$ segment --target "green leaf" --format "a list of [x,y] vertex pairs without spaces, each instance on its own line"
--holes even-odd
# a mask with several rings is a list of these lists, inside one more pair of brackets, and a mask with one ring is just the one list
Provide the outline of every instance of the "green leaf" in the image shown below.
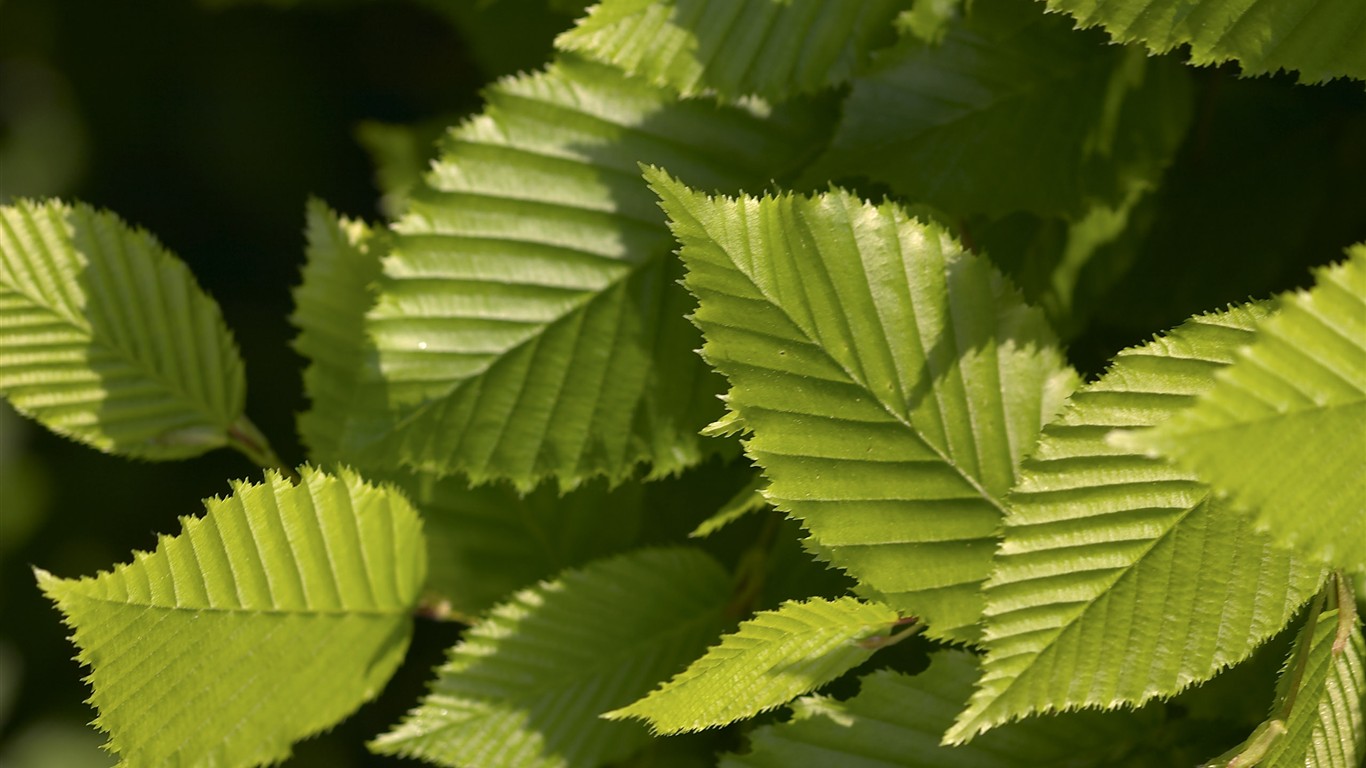
[[1148,344],[1120,352],[1106,376],[1073,395],[1065,413],[1048,427],[1011,497],[1002,543],[986,590],[985,665],[978,691],[945,740],[959,743],[991,727],[1031,713],[1094,706],[1109,708],[1171,695],[1239,661],[1284,626],[1322,580],[1320,569],[1277,547],[1188,472],[1106,440],[1113,429],[1151,426],[1172,418],[1214,384],[1215,372],[1233,361],[1236,348],[1252,340],[1252,329],[1268,310],[1250,305],[1196,318]]
[[896,624],[899,616],[888,607],[846,597],[835,600],[813,599],[806,602],[788,601],[776,610],[762,612],[742,624],[681,673],[645,697],[627,706],[605,714],[608,719],[640,718],[649,722],[656,734],[671,734],[720,726],[764,712],[821,686],[870,658],[876,647],[861,642]]
[[90,578],[68,581],[37,570],[38,583],[73,628],[80,661],[89,666],[98,726],[110,733],[110,748],[122,757],[121,766],[180,765],[250,766],[276,762],[290,755],[290,743],[332,726],[379,692],[404,656],[411,630],[411,611],[424,578],[425,556],[420,520],[406,500],[390,488],[372,486],[347,469],[332,477],[305,466],[299,486],[268,470],[265,484],[236,483],[231,497],[206,501],[207,516],[183,519],[183,534],[161,538],[155,553],[136,553],[134,562]]
[[438,140],[452,121],[433,119],[414,125],[389,124],[376,121],[364,121],[357,126],[355,134],[357,140],[369,154],[374,170],[375,183],[382,193],[378,206],[386,218],[394,219],[400,217],[406,209],[406,200],[411,190],[419,185],[433,157]]
[[[1361,626],[1352,610],[1346,626],[1339,609],[1322,613],[1302,630],[1282,676],[1277,708],[1284,705],[1291,686],[1296,686],[1288,716],[1283,722],[1284,734],[1272,743],[1260,765],[1270,768],[1358,768],[1366,757],[1366,719],[1362,716],[1366,697],[1366,649]],[[1306,654],[1303,669],[1297,666],[1300,653]]]
[[609,490],[602,479],[588,482],[561,496],[552,484],[544,484],[523,496],[506,484],[491,484],[472,488],[462,478],[409,478],[400,483],[424,515],[431,564],[427,587],[441,597],[458,616],[477,616],[511,594],[564,570],[623,550],[637,542],[647,508],[642,485],[630,482]]
[[1139,41],[1157,54],[1188,44],[1192,64],[1216,64],[1236,58],[1245,76],[1274,73],[1282,69],[1299,71],[1301,83],[1314,83],[1345,75],[1366,81],[1366,45],[1362,45],[1366,21],[1366,5],[1354,0],[1125,0],[1048,0],[1049,9],[1070,12],[1082,27],[1101,25],[1119,42]]
[[373,283],[380,276],[380,259],[386,247],[385,232],[372,230],[364,222],[343,218],[315,199],[307,207],[307,250],[302,282],[294,291],[295,310],[290,319],[300,331],[293,344],[295,350],[310,362],[304,373],[304,389],[312,402],[309,410],[298,416],[298,430],[313,462],[320,464],[333,462],[339,459],[338,450],[356,392],[356,378],[365,358],[364,312],[374,304]]
[[942,41],[952,22],[960,16],[962,0],[913,0],[912,7],[900,14],[896,20],[897,29],[903,34],[913,35],[926,43],[937,44]]
[[914,202],[929,204],[959,216],[981,213],[996,216],[1016,211],[1081,216],[1092,204],[1119,205],[1134,184],[1154,185],[1180,144],[1192,110],[1189,77],[1176,62],[1146,58],[1141,50],[1105,45],[1102,35],[1077,34],[1063,18],[1045,15],[1037,4],[1015,0],[976,0],[964,19],[953,24],[942,43],[930,44],[910,36],[876,58],[869,72],[855,79],[831,148],[807,175],[809,179],[842,178],[862,175],[887,184]]
[[962,747],[941,747],[939,739],[968,695],[979,670],[974,656],[958,650],[934,654],[929,669],[914,677],[885,669],[863,677],[858,695],[844,702],[814,695],[794,702],[791,721],[759,728],[750,737],[751,748],[747,754],[724,756],[720,768],[790,768],[794,766],[845,766],[861,768],[962,768],[1033,768],[1037,766],[1104,767],[1132,764],[1125,759],[1153,748],[1144,741],[1154,722],[1153,713],[1073,713],[1031,721],[986,735]]
[[502,81],[487,92],[487,111],[452,131],[424,189],[413,191],[379,284],[379,300],[365,324],[376,345],[362,374],[354,421],[342,446],[344,456],[365,466],[467,476],[476,482],[507,478],[524,491],[549,476],[568,486],[597,474],[619,481],[646,460],[658,476],[700,461],[702,450],[697,432],[719,413],[714,396],[721,384],[694,355],[698,335],[684,319],[688,297],[675,283],[680,271],[657,203],[639,178],[637,161],[666,162],[703,186],[729,188],[768,182],[802,161],[821,137],[827,109],[812,101],[773,111],[759,104],[725,108],[706,101],[685,102],[607,67],[565,58],[542,73]]
[[1255,344],[1239,352],[1236,363],[1221,372],[1215,385],[1193,407],[1151,430],[1133,432],[1132,445],[1162,453],[1244,506],[1258,511],[1258,524],[1280,542],[1324,563],[1366,572],[1366,390],[1366,244],[1351,248],[1349,261],[1319,271],[1315,289],[1283,296],[1280,312],[1258,325]]
[[752,95],[775,100],[836,85],[848,79],[866,60],[870,50],[893,39],[892,22],[904,4],[903,0],[869,0],[853,3],[842,0],[677,0],[601,0],[571,29],[555,39],[559,49],[577,52],[688,96],[712,92],[726,99]]
[[870,596],[928,622],[931,636],[972,640],[983,607],[979,585],[988,576],[1007,491],[1014,483],[1017,465],[1076,382],[1045,323],[983,259],[964,252],[940,227],[911,219],[890,202],[874,207],[839,191],[817,197],[713,198],[693,192],[656,170],[646,174],[663,200],[688,269],[686,285],[701,302],[693,319],[705,333],[704,355],[732,384],[726,401],[753,434],[745,448],[771,481],[767,498],[810,530],[812,548],[857,579]]
[[763,492],[766,482],[761,474],[756,474],[752,480],[714,514],[702,522],[689,534],[690,539],[707,537],[724,527],[746,515],[763,509],[769,504]]
[[695,549],[643,549],[605,561],[599,561],[523,592],[497,607],[454,648],[423,703],[398,726],[372,743],[373,751],[421,759],[441,765],[486,768],[587,768],[623,758],[649,741],[648,733],[639,724],[604,721],[597,715],[633,701],[703,650],[720,630],[730,589],[728,575],[713,559]]
[[1094,205],[1075,221],[1060,217],[1042,218],[1021,212],[971,228],[976,246],[993,255],[994,262],[1019,286],[1027,300],[1041,309],[1064,341],[1079,336],[1090,328],[1091,317],[1105,293],[1114,287],[1138,258],[1139,232],[1145,230],[1155,200],[1143,184],[1134,184],[1125,199],[1116,206]]
[[145,231],[131,228],[112,214],[85,205],[30,201],[0,207],[0,390],[17,409],[53,431],[106,452],[153,460],[188,458],[228,443],[230,430],[255,431],[242,418],[245,395],[244,367],[215,302],[198,287],[188,269]]

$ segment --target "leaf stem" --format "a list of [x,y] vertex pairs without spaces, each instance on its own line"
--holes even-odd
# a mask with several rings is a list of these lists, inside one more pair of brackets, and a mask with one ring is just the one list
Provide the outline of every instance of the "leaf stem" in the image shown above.
[[741,556],[736,568],[735,585],[732,597],[725,609],[725,615],[733,619],[738,619],[751,613],[766,579],[770,551],[775,541],[781,519],[779,513],[771,510],[756,540]]
[[1277,715],[1277,719],[1287,722],[1292,711],[1308,662],[1313,643],[1314,629],[1326,600],[1326,592],[1321,590],[1312,602],[1305,624],[1307,631],[1308,642],[1299,643],[1296,649],[1295,664],[1291,677],[1287,680],[1287,687],[1284,701]]
[[295,484],[300,481],[300,477],[294,469],[284,464],[274,451],[266,437],[246,416],[242,414],[228,429],[229,445],[243,454],[256,465],[268,469],[277,469]]
[[1336,584],[1336,592],[1338,616],[1338,625],[1334,643],[1332,647],[1332,653],[1334,657],[1341,655],[1345,651],[1350,640],[1350,634],[1357,621],[1357,609],[1356,598],[1346,573],[1341,570],[1337,570],[1332,574]]
[[890,626],[896,627],[901,626],[900,630],[887,635],[876,635],[860,640],[857,644],[865,649],[878,650],[894,645],[909,637],[916,635],[925,629],[926,625],[917,617],[911,616],[900,619]]

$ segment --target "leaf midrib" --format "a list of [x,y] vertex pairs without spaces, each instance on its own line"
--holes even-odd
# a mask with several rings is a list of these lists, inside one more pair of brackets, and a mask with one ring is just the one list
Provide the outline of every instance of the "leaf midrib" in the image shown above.
[[[79,347],[105,350],[109,357],[118,360],[164,392],[182,408],[211,425],[226,428],[230,420],[221,420],[208,400],[211,396],[207,391],[203,402],[180,387],[181,382],[168,377],[150,360],[145,360],[104,333],[83,314],[68,314],[11,284],[6,284],[2,289],[26,300],[29,306],[61,321],[53,324],[72,328],[87,341]],[[64,207],[58,209],[40,208],[39,213],[51,214],[54,229],[66,243],[80,270],[89,269],[91,255],[78,250],[67,226],[67,218],[80,216],[87,226],[95,227],[93,218],[98,213],[82,206]],[[55,264],[66,260],[67,256],[59,254],[55,260],[46,239],[38,234],[33,239],[47,260]],[[7,206],[20,214],[32,225],[36,225],[34,211],[18,206]],[[76,278],[82,308],[88,306],[92,297],[80,286],[79,269]],[[188,323],[194,321],[196,288],[188,293],[190,318],[181,318]],[[10,228],[8,218],[0,215],[0,225],[4,225],[12,239],[19,241]],[[105,376],[93,364],[90,369],[102,382]],[[59,347],[70,348],[72,343],[60,342]],[[121,244],[126,233],[120,232],[118,237]],[[158,264],[152,263],[153,271],[159,273]],[[234,386],[232,381],[224,381],[226,387]],[[231,365],[222,372],[230,375]],[[154,263],[157,256],[153,251],[151,256]],[[59,302],[64,310],[67,302]],[[118,227],[127,226],[119,221]]]
[[75,599],[123,608],[140,608],[147,610],[204,614],[240,614],[278,616],[376,616],[386,617],[408,613],[412,605],[398,605],[391,609],[377,608],[345,608],[325,609],[307,607],[296,609],[274,607],[266,608],[228,607],[172,605],[140,600],[123,600],[92,594],[72,587],[63,599]]
[[931,451],[969,485],[977,495],[992,506],[1004,517],[1006,510],[1003,499],[999,499],[991,493],[975,478],[956,463],[940,448],[923,435],[908,416],[904,416],[875,391],[852,372],[840,361],[828,353],[824,345],[813,339],[807,328],[794,317],[781,302],[777,300],[736,262],[727,249],[720,248],[733,270],[744,278],[760,295],[801,333],[804,342],[821,354],[848,378],[848,383],[867,393],[895,422],[904,426],[914,437]]

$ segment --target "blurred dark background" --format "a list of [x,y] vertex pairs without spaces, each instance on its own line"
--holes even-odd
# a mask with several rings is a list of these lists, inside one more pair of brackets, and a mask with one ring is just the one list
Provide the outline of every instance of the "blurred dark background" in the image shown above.
[[[480,87],[494,77],[543,65],[554,34],[572,23],[571,14],[547,12],[545,0],[502,0],[494,5],[464,0],[239,3],[151,0],[112,3],[71,0],[0,0],[0,203],[16,197],[56,196],[87,201],[151,232],[188,263],[204,288],[219,301],[248,366],[248,412],[288,463],[303,461],[292,419],[302,407],[299,358],[289,349],[291,296],[303,260],[304,202],[315,195],[347,215],[377,220],[381,215],[375,167],[356,134],[361,123],[426,124],[434,130],[478,108]],[[193,461],[156,465],[111,458],[48,434],[0,405],[0,766],[7,768],[81,768],[113,765],[89,723],[88,693],[57,614],[33,586],[32,565],[65,577],[89,575],[127,559],[130,550],[154,548],[156,534],[179,531],[177,517],[201,511],[201,498],[228,493],[228,479],[259,476],[259,471],[238,455],[222,450]],[[455,628],[424,621],[409,661],[384,697],[324,737],[300,745],[290,766],[380,765],[362,746],[415,703]]]

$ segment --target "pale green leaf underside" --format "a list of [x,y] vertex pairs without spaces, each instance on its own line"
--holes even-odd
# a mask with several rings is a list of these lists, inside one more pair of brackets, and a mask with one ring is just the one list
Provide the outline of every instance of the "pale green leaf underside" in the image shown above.
[[1102,25],[1116,40],[1141,42],[1154,52],[1164,52],[1189,43],[1193,64],[1212,64],[1237,59],[1246,75],[1273,73],[1281,69],[1299,70],[1301,82],[1317,82],[1345,75],[1366,81],[1366,4],[1356,0],[1047,0],[1050,9],[1070,12],[1082,26]]
[[306,233],[308,243],[301,284],[294,291],[295,310],[290,320],[300,332],[293,343],[294,349],[310,362],[303,375],[304,389],[312,404],[297,420],[299,433],[314,463],[323,464],[339,460],[338,449],[355,391],[356,376],[363,363],[366,346],[363,324],[366,311],[374,304],[373,282],[380,276],[380,261],[385,245],[382,232],[372,231],[364,222],[342,218],[315,199],[308,204]]
[[898,619],[895,610],[846,597],[835,600],[814,598],[806,602],[789,601],[777,609],[760,613],[740,626],[682,672],[643,699],[605,715],[613,720],[631,717],[646,720],[657,734],[670,734],[721,726],[772,709],[816,689],[871,657],[874,648],[858,643],[892,626]]
[[1266,309],[1250,306],[1198,317],[1151,343],[1121,352],[1105,377],[1075,394],[1061,417],[1047,428],[1010,499],[1003,540],[986,593],[985,666],[979,689],[947,739],[957,743],[996,725],[1028,714],[1090,706],[1113,707],[1171,695],[1241,660],[1284,625],[1321,582],[1321,570],[1276,547],[1188,472],[1106,439],[1114,429],[1155,425],[1171,418],[1214,384],[1216,371],[1228,365]]
[[589,565],[520,593],[492,610],[452,651],[422,705],[370,746],[377,752],[417,758],[441,765],[474,768],[589,768],[625,757],[650,740],[641,724],[602,720],[599,714],[632,702],[699,654],[719,634],[730,589],[728,575],[714,560],[699,551],[679,548],[642,550]]
[[1239,354],[1237,361],[1219,374],[1218,383],[1192,407],[1154,429],[1132,433],[1133,444],[1166,454],[1241,505],[1258,511],[1259,525],[1279,541],[1327,564],[1366,572],[1366,245],[1357,245],[1346,263],[1320,270],[1315,289],[1283,297],[1279,313],[1259,324],[1254,344]]
[[39,584],[72,625],[80,661],[89,666],[98,726],[107,731],[123,766],[212,765],[228,768],[277,762],[288,755],[293,742],[330,727],[377,694],[402,659],[411,630],[411,612],[425,576],[425,554],[420,521],[406,499],[391,489],[369,485],[349,470],[332,477],[305,466],[299,486],[271,471],[265,484],[236,483],[231,497],[207,500],[204,518],[183,518],[184,530],[179,536],[161,538],[155,553],[137,553],[134,562],[91,578],[66,581],[38,571]]
[[[1296,648],[1306,642],[1311,643],[1295,700],[1283,735],[1274,742],[1261,765],[1267,768],[1358,768],[1366,757],[1366,720],[1363,716],[1366,701],[1366,649],[1359,620],[1352,623],[1345,647],[1336,652],[1334,647],[1339,631],[1339,613],[1335,610],[1322,612],[1314,627],[1305,626],[1297,640]],[[1285,674],[1293,673],[1296,657],[1292,652]],[[1283,678],[1282,683],[1282,699],[1286,682]]]
[[763,0],[602,0],[572,29],[557,37],[556,46],[618,67],[687,96],[707,92],[726,98],[753,95],[778,101],[794,93],[810,92],[843,82],[866,60],[869,50],[892,37],[892,22],[904,3],[900,0],[790,0],[786,3]]
[[831,147],[808,177],[822,179],[863,175],[886,184],[915,202],[931,204],[957,215],[1001,215],[1015,211],[1079,217],[1093,204],[1117,205],[1135,185],[1153,185],[1180,144],[1191,113],[1189,75],[1173,61],[1148,59],[1140,49],[1106,45],[1102,35],[1076,33],[1065,18],[1045,15],[1039,3],[1016,0],[975,0],[965,17],[951,24],[944,40],[934,45],[909,36],[891,50],[878,54],[868,72],[855,78]]
[[245,396],[244,367],[215,302],[198,287],[188,269],[146,232],[129,227],[111,213],[49,200],[0,207],[0,390],[17,409],[58,433],[105,451],[142,459],[173,459],[194,456],[227,443],[229,429],[242,414]]
[[639,176],[638,161],[663,162],[707,189],[766,184],[809,155],[825,113],[811,103],[774,110],[718,106],[710,101],[684,101],[602,65],[564,58],[542,73],[500,81],[488,91],[486,111],[452,131],[422,190],[415,190],[384,264],[377,305],[367,314],[366,330],[375,343],[342,445],[344,456],[366,466],[466,475],[478,482],[504,477],[525,490],[548,476],[570,485],[595,474],[620,480],[643,460],[664,475],[696,462],[702,454],[697,431],[716,416],[718,383],[693,352],[699,340],[684,318],[689,298],[676,284],[680,271],[662,215]]
[[972,640],[983,605],[979,587],[988,575],[1004,497],[1014,482],[1016,465],[1076,382],[1045,323],[983,259],[965,252],[938,227],[910,219],[891,203],[873,207],[839,191],[817,197],[711,198],[694,192],[653,170],[648,174],[664,202],[688,270],[686,285],[701,302],[694,318],[705,334],[704,357],[730,380],[729,405],[753,433],[746,448],[770,480],[768,499],[808,528],[814,550],[855,577],[873,598],[927,621],[932,636]]
[[749,753],[723,757],[720,768],[792,768],[796,766],[840,766],[844,768],[1026,768],[1063,765],[1073,768],[1109,768],[1143,747],[1144,727],[1152,719],[1141,713],[1073,713],[1029,721],[984,736],[967,745],[952,748],[939,745],[940,738],[968,696],[980,669],[972,655],[956,650],[933,655],[929,669],[915,677],[884,670],[862,677],[859,695],[843,702],[816,695],[795,701],[793,720],[760,728],[751,735]]

